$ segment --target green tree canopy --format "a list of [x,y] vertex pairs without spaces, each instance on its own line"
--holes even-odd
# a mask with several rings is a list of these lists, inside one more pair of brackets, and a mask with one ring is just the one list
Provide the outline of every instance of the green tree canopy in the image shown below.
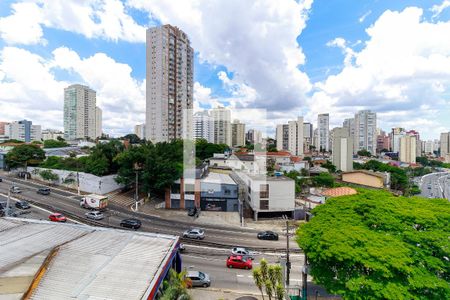
[[225,144],[217,144],[209,143],[204,139],[198,139],[195,144],[196,150],[196,157],[197,157],[202,160],[212,157],[214,153],[225,153],[223,152],[230,148]]
[[143,142],[136,134],[128,134],[124,136],[120,139],[129,140],[130,144],[139,144]]
[[302,224],[297,231],[297,242],[308,256],[311,274],[316,282],[324,286],[329,292],[341,295],[346,299],[450,299],[450,266],[449,262],[450,254],[450,223],[450,203],[443,199],[435,199],[396,197],[385,191],[366,190],[358,189],[358,195],[333,198],[313,210],[314,216],[309,223]]
[[372,156],[370,152],[368,150],[364,149],[360,150],[357,153],[359,156],[370,157]]
[[9,167],[14,168],[20,166],[33,165],[37,165],[45,159],[45,153],[39,146],[31,144],[23,144],[15,147],[7,153],[6,158],[6,162]]
[[312,181],[313,185],[317,186],[326,187],[333,187],[335,182],[334,177],[330,174],[326,172],[323,172],[318,175],[313,177],[312,176]]
[[44,148],[56,148],[67,147],[68,145],[64,140],[60,141],[61,140],[45,140],[44,143]]
[[52,182],[58,180],[59,178],[58,174],[53,173],[51,170],[43,170],[39,172],[39,174],[42,178],[43,179],[47,181]]
[[336,171],[336,166],[332,164],[332,162],[328,160],[323,164],[322,163],[321,167],[326,168],[331,173],[335,173]]

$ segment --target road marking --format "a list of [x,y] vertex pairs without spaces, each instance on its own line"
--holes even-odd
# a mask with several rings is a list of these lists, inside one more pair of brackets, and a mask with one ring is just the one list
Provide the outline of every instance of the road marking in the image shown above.
[[236,274],[237,277],[244,277],[244,275],[240,274]]

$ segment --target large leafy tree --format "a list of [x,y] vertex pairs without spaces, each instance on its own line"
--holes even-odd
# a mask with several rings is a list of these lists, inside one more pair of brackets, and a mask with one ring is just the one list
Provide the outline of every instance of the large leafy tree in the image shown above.
[[312,178],[312,182],[315,186],[326,187],[333,187],[335,183],[334,177],[329,173],[325,172],[323,172],[318,175]]
[[450,299],[450,265],[449,261],[450,255],[450,203],[443,199],[427,199],[419,197],[396,197],[385,191],[365,190],[359,189],[357,195],[333,198],[313,210],[314,216],[309,223],[300,226],[297,232],[297,242],[307,255],[310,263],[310,273],[316,282],[324,286],[330,292],[342,295],[346,299]]
[[63,140],[45,140],[44,143],[44,148],[55,148],[66,147],[69,145]]
[[45,153],[39,146],[31,144],[23,144],[15,147],[10,151],[6,154],[6,162],[9,167],[13,168],[21,166],[37,165],[45,159]]
[[221,153],[230,148],[225,144],[217,144],[209,143],[204,139],[198,139],[195,144],[196,150],[196,157],[197,157],[202,160],[212,157],[214,153]]

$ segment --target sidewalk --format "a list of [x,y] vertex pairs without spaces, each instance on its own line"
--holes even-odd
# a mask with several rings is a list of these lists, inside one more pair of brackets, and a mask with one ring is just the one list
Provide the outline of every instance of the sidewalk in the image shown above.
[[206,299],[211,300],[235,300],[241,297],[247,296],[249,300],[251,299],[260,300],[262,299],[261,295],[258,295],[250,293],[237,292],[228,290],[223,290],[211,288],[206,289],[190,289],[189,292],[193,299],[196,300]]

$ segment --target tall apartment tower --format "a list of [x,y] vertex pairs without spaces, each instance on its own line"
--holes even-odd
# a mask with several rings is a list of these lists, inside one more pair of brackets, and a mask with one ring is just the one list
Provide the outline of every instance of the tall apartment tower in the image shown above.
[[231,122],[232,138],[231,147],[241,146],[245,146],[245,132],[246,134],[245,128],[245,124],[240,122],[239,120],[234,120],[232,124]]
[[328,151],[330,150],[329,143],[329,138],[330,140],[329,133],[329,114],[327,113],[325,114],[319,114],[318,117],[318,122],[317,126],[318,130],[318,145],[316,145],[318,151]]
[[263,142],[263,136],[262,131],[254,129],[249,129],[246,134],[246,140],[248,143],[256,145],[257,144],[262,144]]
[[6,124],[4,129],[5,131],[5,135],[12,139],[19,140],[24,142],[41,141],[42,135],[41,125],[32,125],[32,121],[24,120],[19,120],[21,121],[16,121]]
[[332,152],[332,163],[336,166],[337,170],[340,170],[344,172],[353,171],[353,162],[352,158],[353,150],[353,139],[350,135],[348,128],[342,127],[338,127],[333,129]]
[[231,110],[221,107],[210,110],[211,114],[214,124],[214,144],[224,144],[231,145]]
[[396,127],[397,128],[392,128],[390,135],[391,144],[391,148],[392,152],[397,152],[397,154],[400,150],[400,139],[407,134],[404,128]]
[[64,89],[64,138],[67,140],[83,139],[87,138],[94,139],[101,135],[101,110],[96,107],[96,92],[87,86],[75,84]]
[[416,163],[416,146],[417,140],[416,136],[412,135],[406,135],[400,138],[400,144],[399,159],[401,162],[410,163]]
[[314,124],[305,122],[303,125],[303,129],[304,145],[304,152],[309,152],[310,150],[310,146],[313,145],[313,125]]
[[200,111],[195,113],[193,116],[194,138],[197,139],[204,139],[208,141],[210,143],[214,143],[214,121],[210,115],[209,114],[207,110],[203,111]]
[[293,155],[299,156],[304,154],[303,137],[303,117],[298,117],[296,121],[289,121],[288,123],[289,133],[288,148],[289,152]]
[[136,134],[140,139],[144,139],[145,137],[145,123],[141,123],[143,124],[138,124],[134,126],[134,134]]
[[356,113],[354,118],[355,122],[354,145],[354,149],[355,153],[359,151],[364,149],[368,151],[373,155],[376,155],[377,135],[377,130],[376,113],[369,110],[363,110]]
[[289,138],[289,126],[286,124],[278,124],[276,130],[276,147],[278,151],[287,150],[288,150],[289,144],[288,142]]
[[169,25],[164,25],[156,27],[149,28],[146,32],[146,139],[155,143],[158,142],[170,141],[176,139],[183,138],[192,133],[191,112],[193,105],[193,67],[194,63],[193,59],[194,51],[190,44],[188,36],[181,30],[176,27]]
[[450,163],[450,132],[445,132],[447,133],[441,133],[440,136],[440,157],[444,158],[444,159],[446,163]]

